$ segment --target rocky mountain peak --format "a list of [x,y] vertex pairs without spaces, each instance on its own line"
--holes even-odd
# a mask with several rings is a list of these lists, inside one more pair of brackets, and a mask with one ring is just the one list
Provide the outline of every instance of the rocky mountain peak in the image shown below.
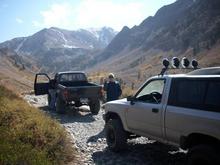
[[55,27],[51,27],[49,28],[45,28],[34,34],[32,36],[20,38],[16,38],[12,40],[4,42],[5,43],[0,44],[0,47],[7,47],[18,52],[20,52],[28,54],[35,54],[41,51],[47,51],[47,50],[60,48],[67,49],[75,49],[79,48],[86,49],[102,49],[107,46],[112,39],[113,39],[117,32],[115,32],[112,28],[104,27],[99,30],[94,31],[96,30],[91,31],[85,29],[81,29],[76,31],[73,31],[62,29]]
[[73,31],[69,30],[62,29],[55,27],[51,27],[49,28],[45,28],[34,34],[28,37],[17,38],[4,42],[0,44],[0,49],[7,48],[15,52],[21,56],[27,56],[27,58],[30,58],[38,63],[40,67],[44,68],[46,70],[64,70],[74,68],[80,70],[79,68],[85,67],[87,65],[83,63],[85,63],[92,58],[94,53],[102,50],[108,45],[117,33],[112,28],[106,27],[101,28],[96,30],[95,29],[91,30],[83,29]]

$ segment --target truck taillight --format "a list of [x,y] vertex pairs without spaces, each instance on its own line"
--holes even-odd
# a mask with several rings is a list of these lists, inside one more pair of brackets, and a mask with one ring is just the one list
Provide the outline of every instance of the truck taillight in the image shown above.
[[69,92],[66,90],[64,90],[63,93],[64,98],[67,99],[69,96]]
[[102,87],[100,90],[100,95],[103,96],[104,96],[104,89]]

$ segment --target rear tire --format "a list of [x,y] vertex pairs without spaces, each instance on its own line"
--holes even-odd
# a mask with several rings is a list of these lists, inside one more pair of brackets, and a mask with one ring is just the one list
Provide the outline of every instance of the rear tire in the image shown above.
[[189,148],[188,155],[188,165],[219,165],[220,163],[220,159],[217,151],[210,145],[204,145],[203,144],[195,146],[190,149]]
[[64,114],[66,110],[66,106],[64,101],[62,99],[58,98],[56,100],[56,112],[60,114]]
[[121,121],[118,119],[112,119],[108,121],[105,126],[106,138],[107,143],[110,150],[114,152],[117,152],[123,150],[127,147],[127,134],[122,125]]
[[89,105],[91,113],[94,115],[97,115],[99,113],[100,109],[100,101],[98,100],[94,100],[96,101],[91,101]]

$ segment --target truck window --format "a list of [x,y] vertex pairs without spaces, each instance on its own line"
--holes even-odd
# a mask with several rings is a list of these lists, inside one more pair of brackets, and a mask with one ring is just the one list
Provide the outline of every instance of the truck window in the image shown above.
[[49,80],[47,76],[43,75],[39,75],[37,78],[37,83],[49,83]]
[[184,107],[189,108],[195,108],[199,109],[203,108],[203,104],[206,91],[207,82],[205,81],[200,80],[182,79],[174,79],[172,82],[170,94],[169,99],[169,105]]
[[67,73],[69,74],[64,74],[60,75],[60,82],[65,82],[80,81],[86,81],[86,78],[84,74],[80,73]]
[[137,94],[136,98],[137,100],[149,103],[155,103],[159,104],[161,102],[163,90],[164,88],[164,84],[165,80],[154,80],[152,81],[142,88],[142,90]]
[[220,81],[216,81],[214,82],[210,82],[208,86],[207,92],[205,100],[205,105],[210,108],[212,108],[209,110],[216,111],[220,112],[220,102],[219,100],[220,96],[219,98],[220,94]]

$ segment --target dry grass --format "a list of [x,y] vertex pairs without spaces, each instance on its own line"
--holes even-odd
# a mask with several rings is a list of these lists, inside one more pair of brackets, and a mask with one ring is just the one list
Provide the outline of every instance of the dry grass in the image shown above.
[[136,90],[133,89],[127,86],[123,86],[125,87],[122,87],[122,94],[121,98],[125,98],[129,96],[131,96],[135,94]]
[[9,89],[18,94],[29,91],[33,89],[33,85],[34,79],[35,74],[28,70],[21,70],[13,65],[7,58],[3,56],[4,57],[0,57],[0,85],[6,86]]
[[39,164],[63,164],[74,159],[74,152],[71,146],[67,137],[67,134],[61,126],[55,121],[51,119],[42,112],[35,108],[31,107],[24,101],[12,92],[1,86],[0,87],[0,128],[0,164],[26,164],[30,165]]
[[108,77],[109,72],[101,71],[96,71],[98,72],[93,72],[88,75],[88,79],[93,82],[100,83],[100,80]]

